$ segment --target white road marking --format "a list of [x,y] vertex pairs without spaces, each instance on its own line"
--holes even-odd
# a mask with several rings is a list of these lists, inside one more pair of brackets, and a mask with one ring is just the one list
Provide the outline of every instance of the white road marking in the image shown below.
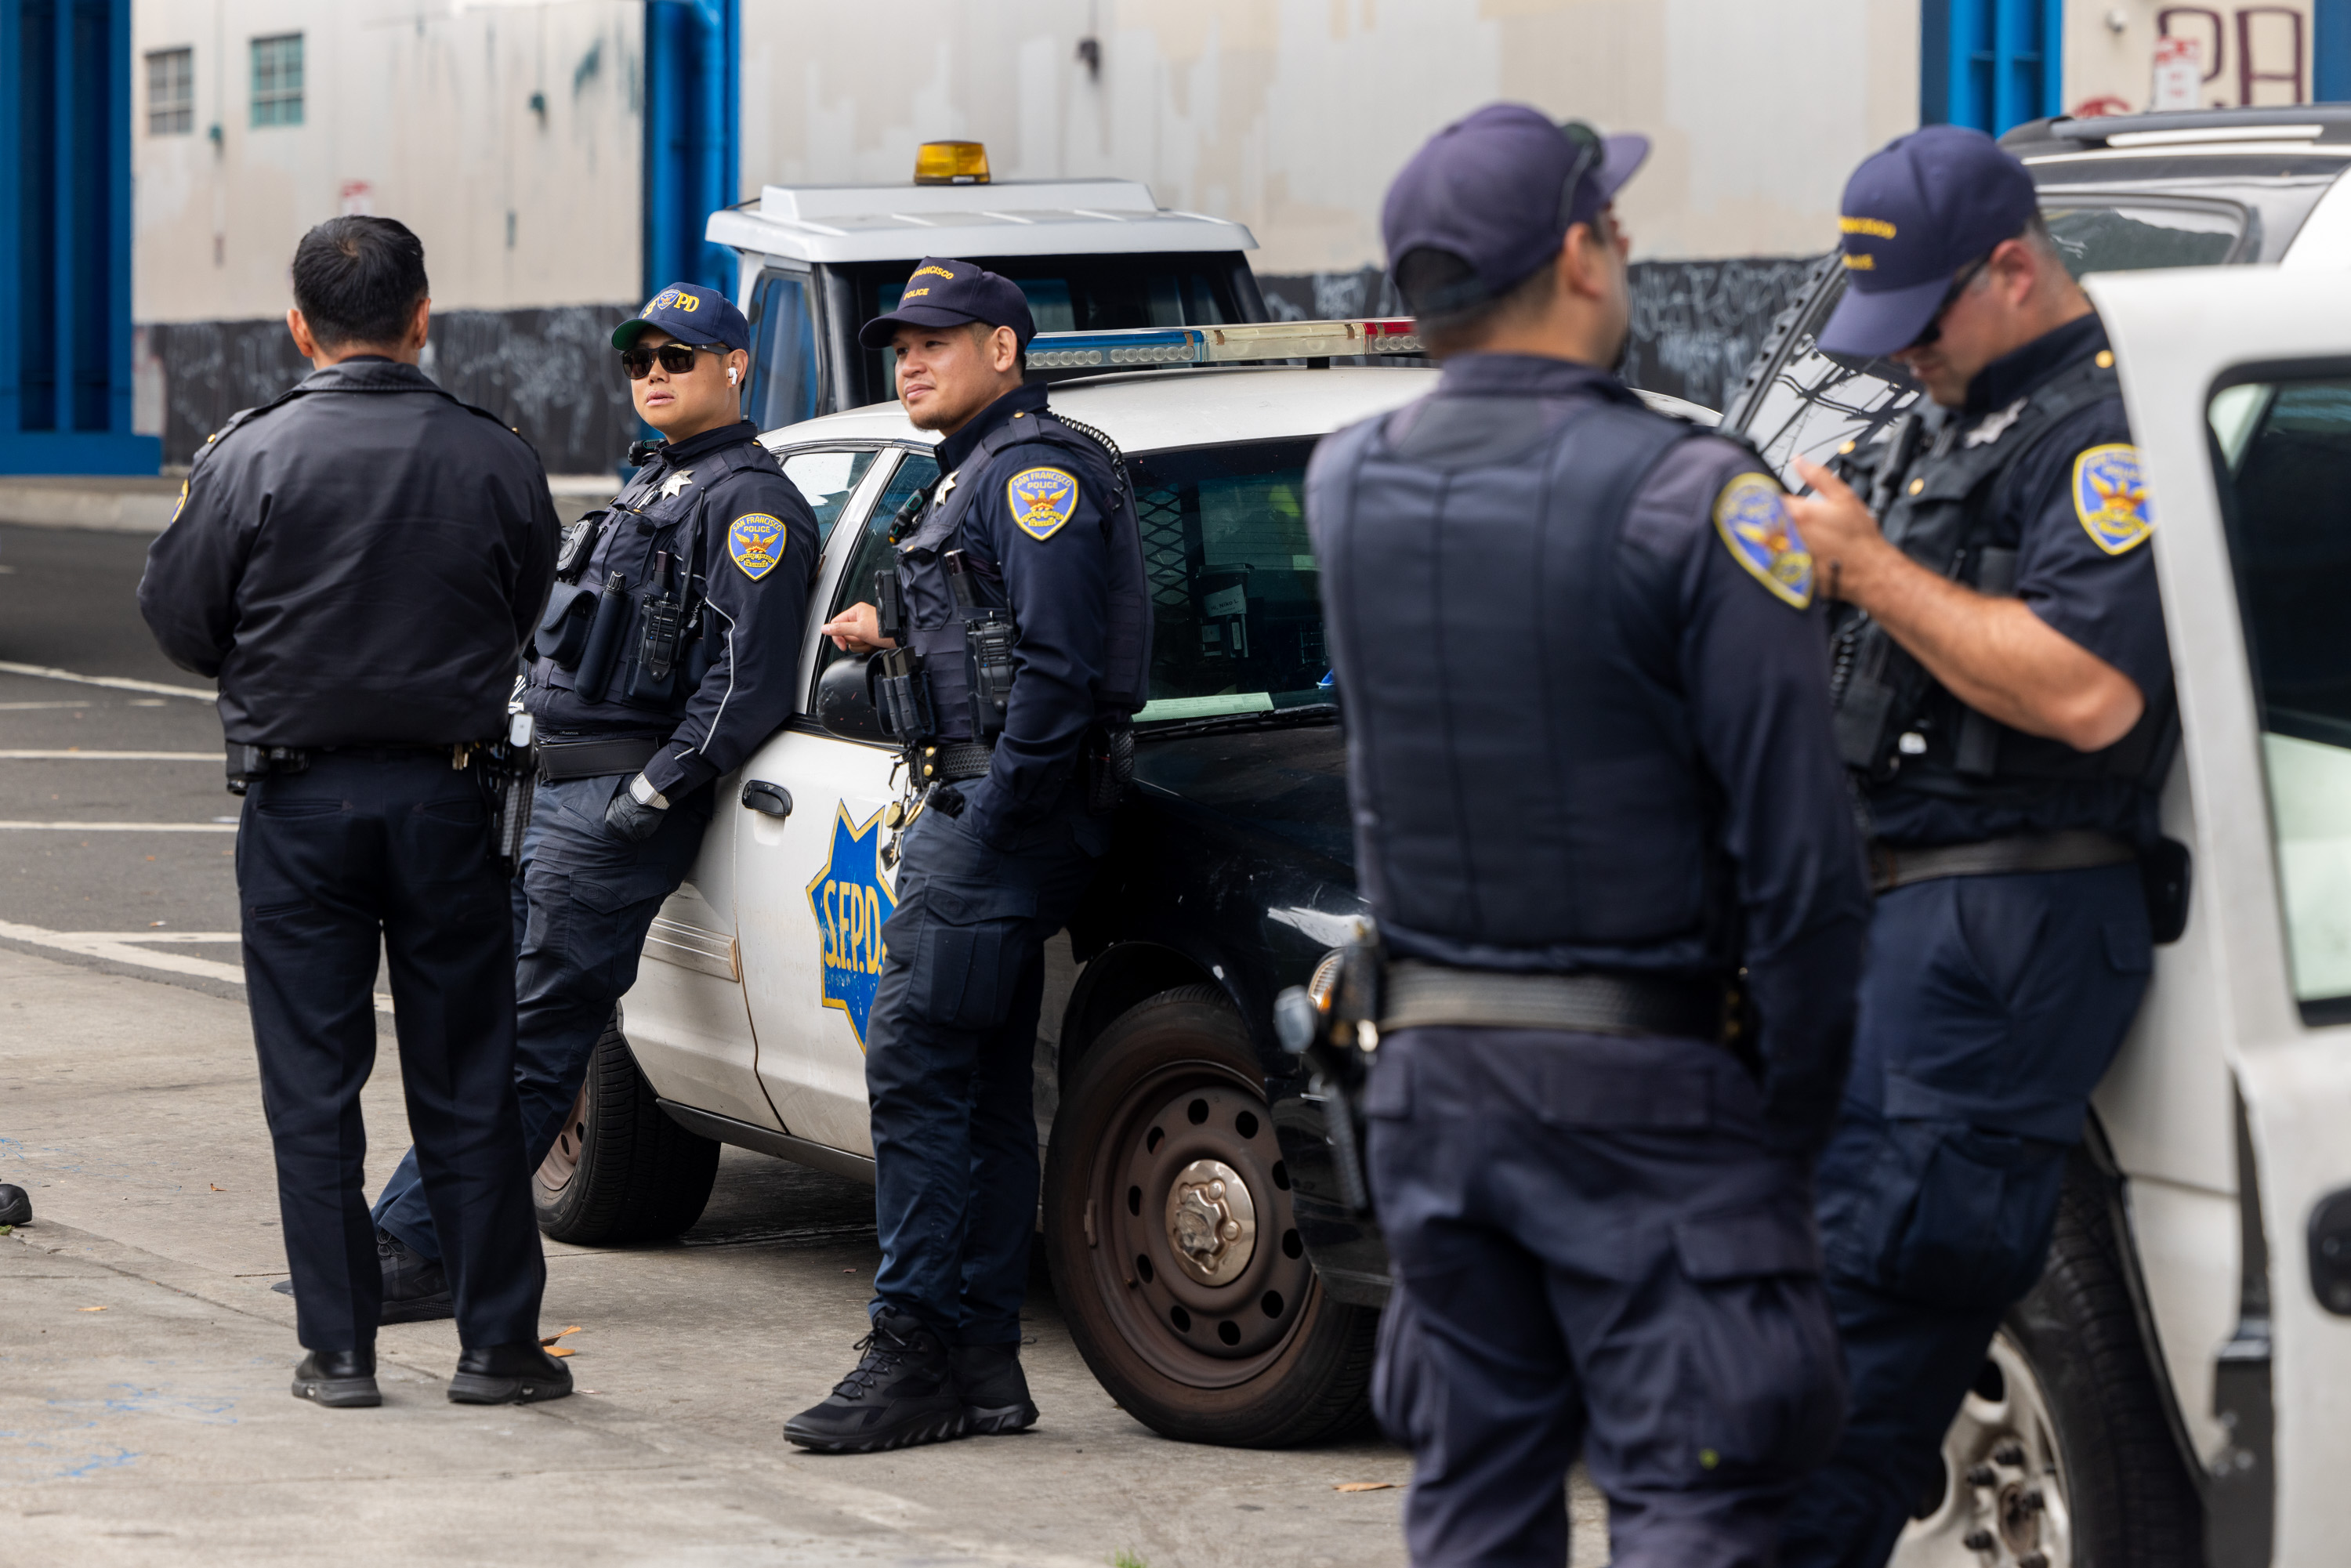
[[116,761],[157,760],[220,761],[220,753],[205,751],[117,750],[66,749],[0,749],[0,760],[32,759],[82,759]]
[[87,675],[56,668],[0,660],[0,674],[12,674],[71,682],[115,689],[134,691],[213,702],[217,699],[214,692],[131,678]]
[[[37,702],[11,702],[0,703],[0,711],[64,710],[83,709],[94,706],[87,701],[41,701]],[[157,707],[164,705],[158,699],[144,699]]]
[[[0,939],[141,967],[204,978],[243,987],[246,978],[241,964],[231,964],[175,952],[152,950],[158,945],[238,944],[243,939],[237,932],[63,932],[0,921]],[[392,1014],[392,998],[380,993],[372,998],[377,1013]]]
[[235,824],[173,822],[101,822],[62,821],[0,821],[0,831],[45,831],[101,832],[184,832],[235,833]]

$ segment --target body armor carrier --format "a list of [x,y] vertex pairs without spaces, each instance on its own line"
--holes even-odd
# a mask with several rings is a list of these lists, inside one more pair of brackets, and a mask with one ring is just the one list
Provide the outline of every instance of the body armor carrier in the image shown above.
[[[1832,687],[1841,757],[1865,789],[1886,785],[1900,772],[1905,787],[1971,800],[2029,800],[2049,780],[2113,779],[2159,786],[2177,737],[2176,708],[2170,699],[2150,704],[2133,730],[2116,745],[2093,754],[2013,728],[1963,705],[1865,612],[1840,604],[1832,610]],[[1999,531],[2000,481],[2059,421],[2119,393],[2116,371],[2087,358],[2007,408],[1969,423],[1943,411],[1903,414],[1883,440],[1868,499],[1888,541],[1919,565],[1993,598],[2014,593],[2018,540]]]

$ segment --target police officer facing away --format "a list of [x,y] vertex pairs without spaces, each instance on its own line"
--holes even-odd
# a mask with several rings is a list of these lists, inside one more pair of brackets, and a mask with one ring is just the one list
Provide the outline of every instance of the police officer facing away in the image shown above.
[[1432,396],[1329,437],[1310,467],[1308,504],[1347,737],[1358,867],[1388,960],[1367,1109],[1370,1176],[1396,1278],[1374,1369],[1374,1409],[1416,1457],[1405,1528],[1416,1563],[1563,1563],[1568,1551],[1562,1480],[1579,1448],[1610,1503],[1618,1565],[1768,1563],[1783,1505],[1836,1437],[1843,1390],[1810,1208],[1809,1165],[1827,1135],[1845,1063],[1865,907],[1861,853],[1835,759],[1812,566],[1777,486],[1749,449],[1651,412],[1611,373],[1630,325],[1626,239],[1611,204],[1648,143],[1496,104],[1441,131],[1398,174],[1382,219],[1395,277],[1444,374]]
[[1040,1183],[1031,1066],[1043,985],[1042,944],[1067,921],[1109,836],[1102,756],[1143,699],[1150,632],[1134,505],[1104,444],[1050,413],[1044,389],[1022,384],[1031,313],[1015,284],[959,260],[927,259],[913,273],[896,310],[865,325],[861,341],[893,350],[901,400],[916,427],[941,432],[939,480],[913,528],[900,530],[895,581],[904,624],[887,625],[874,604],[859,603],[823,627],[840,647],[865,653],[903,644],[919,659],[932,724],[936,765],[901,840],[895,909],[882,929],[887,950],[869,1029],[867,1063],[882,1260],[862,1360],[828,1398],[787,1423],[790,1441],[822,1451],[865,1451],[1028,1427],[1038,1416],[1019,1363],[1019,1318]]
[[[818,541],[812,511],[739,413],[749,338],[743,315],[716,291],[683,283],[665,289],[611,334],[639,415],[664,435],[611,505],[578,521],[566,537],[555,587],[535,628],[523,703],[534,719],[539,779],[522,890],[527,903],[515,980],[518,1017],[515,1070],[528,1162],[534,1170],[553,1146],[618,998],[632,986],[651,920],[690,870],[714,809],[712,780],[740,765],[790,714]],[[388,1322],[447,1315],[442,1241],[411,1151],[378,1200]]]
[[2158,790],[2177,739],[2171,673],[2150,550],[2151,519],[2104,330],[2041,224],[2026,170],[1980,131],[1935,126],[1897,140],[1855,171],[1842,204],[1847,292],[1819,339],[1826,351],[1899,360],[1935,405],[1865,457],[1882,514],[1823,469],[1802,466],[1817,494],[1791,505],[1844,618],[1835,643],[1839,737],[1872,820],[1876,902],[1847,1102],[1820,1176],[1820,1215],[1853,1390],[1853,1415],[1840,1450],[1790,1515],[1783,1562],[1876,1567],[1940,1466],[1939,1445],[2003,1313],[2038,1278],[2085,1105],[2137,1012],[2151,967],[2150,926],[2136,856],[2158,841]]
[[459,1242],[447,1262],[463,1351],[449,1398],[472,1404],[546,1399],[569,1393],[570,1375],[538,1348],[537,1329],[545,1270],[533,1221],[514,1085],[513,946],[486,777],[472,748],[501,736],[515,659],[549,587],[559,532],[544,475],[530,447],[491,416],[455,401],[416,369],[430,312],[422,245],[392,219],[347,215],[312,228],[296,251],[289,329],[315,371],[276,402],[237,414],[197,455],[176,517],[151,549],[140,604],[162,649],[180,664],[217,678],[232,779],[246,785],[235,855],[247,983],[302,1344],[294,1393],[332,1406],[374,1406],[380,1266],[360,1182],[365,1142],[359,1101],[377,1049],[372,990],[380,947],[388,954],[408,1120],[417,1141],[420,1201]]

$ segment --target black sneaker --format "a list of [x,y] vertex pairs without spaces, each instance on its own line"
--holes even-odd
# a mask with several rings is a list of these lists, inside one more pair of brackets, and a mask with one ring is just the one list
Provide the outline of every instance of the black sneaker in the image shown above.
[[382,1403],[374,1374],[374,1356],[371,1349],[363,1351],[311,1352],[297,1368],[291,1391],[295,1396],[331,1407],[373,1407]]
[[450,1402],[482,1405],[525,1404],[566,1397],[573,1392],[573,1379],[569,1368],[534,1342],[464,1350],[446,1395]]
[[914,1317],[887,1308],[874,1316],[872,1332],[858,1343],[862,1360],[825,1400],[789,1420],[783,1433],[790,1442],[819,1452],[871,1452],[954,1439],[965,1432],[965,1412],[946,1349],[936,1334]]
[[1019,1362],[1018,1344],[963,1345],[950,1350],[954,1379],[964,1407],[966,1432],[978,1436],[1022,1431],[1037,1422],[1039,1412],[1030,1396]]
[[443,1262],[417,1253],[391,1233],[380,1228],[376,1234],[382,1285],[382,1301],[379,1323],[392,1324],[454,1318],[453,1296]]

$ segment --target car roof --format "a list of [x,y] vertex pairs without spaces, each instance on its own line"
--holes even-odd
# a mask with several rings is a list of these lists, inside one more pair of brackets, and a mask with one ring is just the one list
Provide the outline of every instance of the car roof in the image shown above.
[[[1334,367],[1233,366],[1171,369],[1058,382],[1050,394],[1055,411],[1103,431],[1129,454],[1271,439],[1316,437],[1410,402],[1435,389],[1439,372],[1424,367]],[[773,450],[837,443],[917,444],[935,443],[937,435],[915,428],[894,400],[831,414],[766,433],[760,439]],[[1638,394],[1653,408],[1710,427],[1717,420],[1713,412],[1675,397],[1644,392]]]
[[2351,162],[2351,105],[2325,104],[2039,120],[2015,127],[2001,137],[2001,144],[2032,169],[2036,183],[2196,182],[2299,177],[2331,182]]
[[758,200],[711,214],[705,237],[739,250],[814,264],[914,260],[931,256],[1106,255],[1182,252],[1238,252],[1256,248],[1252,234],[1240,224],[1158,206],[1147,186],[1133,180],[1014,181],[963,185],[764,186]]

